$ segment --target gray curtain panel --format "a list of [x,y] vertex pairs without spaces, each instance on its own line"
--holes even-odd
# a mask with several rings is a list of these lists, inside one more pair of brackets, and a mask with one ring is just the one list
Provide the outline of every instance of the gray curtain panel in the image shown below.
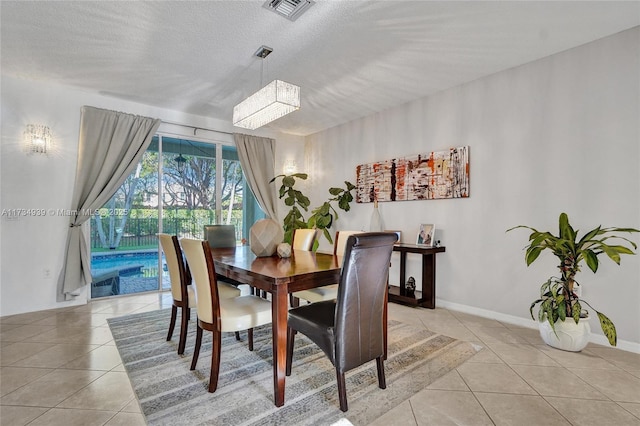
[[261,209],[272,219],[277,221],[276,207],[277,199],[276,186],[268,182],[275,176],[275,140],[267,138],[235,133],[234,138],[240,162],[246,179]]
[[67,300],[73,297],[75,291],[92,282],[90,267],[91,259],[90,249],[87,245],[86,229],[81,225],[90,219],[92,213],[103,206],[113,195],[137,165],[150,143],[161,122],[161,120],[91,107],[85,105],[81,110],[81,118],[76,175],[71,209],[78,213],[71,217],[66,246],[66,256],[58,281],[59,292],[57,300]]

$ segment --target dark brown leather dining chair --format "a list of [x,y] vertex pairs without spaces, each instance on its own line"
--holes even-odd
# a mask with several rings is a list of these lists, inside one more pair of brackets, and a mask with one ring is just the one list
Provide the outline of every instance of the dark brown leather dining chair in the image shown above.
[[349,236],[347,240],[339,286],[336,300],[323,301],[294,308],[289,311],[286,373],[290,376],[295,335],[295,330],[304,334],[322,349],[334,366],[336,371],[340,408],[343,412],[348,410],[344,373],[374,359],[377,364],[378,383],[381,390],[386,388],[383,360],[384,354],[384,331],[383,316],[388,277],[390,258],[397,235],[390,233],[363,233]]
[[[299,306],[299,299],[303,299],[310,303],[313,303],[325,300],[335,300],[337,297],[337,292],[338,284],[329,285],[291,293],[291,306],[295,307]],[[343,256],[346,246],[346,242],[349,236],[352,235],[361,233],[364,231],[336,231],[334,242],[333,254],[339,256]]]

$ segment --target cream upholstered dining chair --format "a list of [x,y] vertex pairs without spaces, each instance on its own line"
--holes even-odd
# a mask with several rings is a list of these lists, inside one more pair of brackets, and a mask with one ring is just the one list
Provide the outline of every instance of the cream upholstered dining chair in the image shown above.
[[341,411],[348,411],[345,382],[345,372],[376,359],[378,382],[380,389],[386,388],[383,362],[385,347],[384,309],[390,258],[397,235],[392,233],[360,233],[349,237],[346,246],[338,291],[337,300],[323,301],[290,309],[288,315],[286,375],[291,375],[295,331],[301,332],[321,348],[335,367]]
[[293,233],[291,248],[295,250],[300,250],[311,251],[316,240],[317,234],[317,229],[295,229]]
[[209,392],[215,392],[218,380],[220,364],[222,332],[236,332],[243,330],[249,330],[249,350],[253,350],[253,328],[262,325],[272,322],[272,308],[270,302],[257,296],[249,295],[225,299],[220,297],[213,258],[207,241],[182,238],[180,242],[186,256],[196,288],[196,301],[198,317],[195,347],[190,370],[195,370],[202,341],[203,328],[213,333],[213,341],[211,367],[210,371]]
[[[175,326],[177,315],[177,309],[181,307],[181,319],[180,334],[178,348],[178,354],[182,355],[185,349],[188,323],[190,316],[190,309],[195,307],[195,296],[193,287],[191,285],[191,277],[189,269],[185,264],[180,246],[177,237],[161,233],[157,235],[164,253],[169,274],[173,301],[169,328],[166,341],[170,341],[172,337]],[[220,289],[220,293],[221,297],[236,297],[240,295],[240,290],[233,286],[227,284],[223,284]]]
[[[312,250],[317,237],[317,229],[295,229],[293,233],[291,246],[293,250],[313,251]],[[290,294],[290,306],[299,306],[299,300],[294,294]]]
[[[208,225],[204,225],[204,239],[207,240],[211,248],[233,248],[237,247],[235,224],[210,224]],[[218,285],[224,283],[223,285],[229,284],[236,287],[245,283],[220,275],[222,274],[217,274]],[[241,339],[239,332],[235,332],[236,338],[239,342]],[[226,298],[225,294],[221,294],[221,297]],[[241,294],[235,294],[233,297],[239,296]],[[254,289],[251,286],[252,293]]]
[[[300,298],[311,303],[327,300],[335,300],[337,297],[338,284],[330,285],[292,293],[291,303],[292,307],[298,307]],[[334,255],[343,256],[348,237],[355,234],[362,233],[362,231],[336,231],[334,242],[334,247],[333,251]]]

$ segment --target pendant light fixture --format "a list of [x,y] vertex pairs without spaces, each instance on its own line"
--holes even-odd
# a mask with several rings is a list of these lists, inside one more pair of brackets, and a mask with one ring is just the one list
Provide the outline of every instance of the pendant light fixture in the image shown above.
[[[247,98],[234,107],[233,114],[233,125],[235,126],[253,130],[263,126],[271,122],[300,108],[300,87],[280,80],[274,80],[257,92]],[[274,50],[266,46],[261,46],[254,55],[262,59],[261,68],[261,85],[264,69],[264,59]]]
[[179,172],[183,172],[187,160],[182,154],[182,141],[178,141],[179,147],[179,155],[173,159],[176,163],[176,166]]

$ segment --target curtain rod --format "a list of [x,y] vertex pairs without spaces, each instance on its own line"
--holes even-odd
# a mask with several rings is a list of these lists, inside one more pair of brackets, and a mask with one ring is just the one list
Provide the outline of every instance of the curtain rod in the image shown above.
[[197,130],[202,130],[214,132],[223,134],[232,135],[235,133],[229,132],[216,130],[203,127],[188,125],[183,124],[164,120],[161,120],[161,122],[166,124],[179,126],[189,128],[193,128],[194,130],[194,136],[198,136],[196,134]]

